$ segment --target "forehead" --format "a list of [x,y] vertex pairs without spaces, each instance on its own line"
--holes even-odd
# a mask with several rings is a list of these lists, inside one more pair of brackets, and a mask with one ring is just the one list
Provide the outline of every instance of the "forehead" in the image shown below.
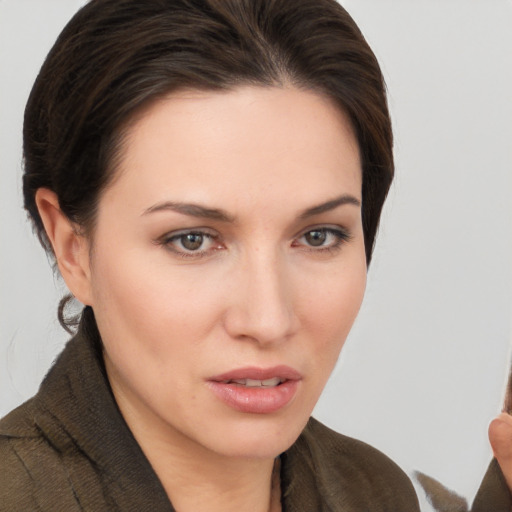
[[147,208],[149,203],[164,199],[166,194],[175,199],[200,202],[211,201],[232,204],[242,201],[256,200],[256,194],[264,194],[267,200],[283,201],[283,194],[299,201],[322,202],[328,194],[350,193],[361,198],[361,168],[358,146],[351,125],[344,113],[328,98],[314,92],[294,88],[260,87],[241,87],[233,90],[220,92],[182,91],[171,95],[149,107],[129,128],[120,159],[118,178],[108,194],[133,194],[134,190],[141,208]]

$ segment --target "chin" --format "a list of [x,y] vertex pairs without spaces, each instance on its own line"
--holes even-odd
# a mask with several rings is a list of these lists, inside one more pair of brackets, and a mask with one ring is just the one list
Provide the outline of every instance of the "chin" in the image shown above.
[[230,427],[226,427],[217,437],[216,447],[212,447],[214,451],[229,457],[263,459],[275,458],[288,449],[300,435],[309,419],[309,415],[299,421],[281,418],[277,422],[274,418],[262,417],[253,414],[251,418],[243,418]]

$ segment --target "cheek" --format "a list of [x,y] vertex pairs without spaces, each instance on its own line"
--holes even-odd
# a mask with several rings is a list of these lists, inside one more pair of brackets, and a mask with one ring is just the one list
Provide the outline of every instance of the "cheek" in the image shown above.
[[323,279],[323,286],[309,287],[309,292],[304,298],[305,311],[303,322],[311,333],[319,363],[325,371],[329,366],[332,368],[336,362],[341,349],[358,314],[364,295],[366,284],[366,265],[356,260],[356,264],[339,266]]
[[[194,287],[179,275],[148,261],[147,254],[144,259],[134,251],[118,259],[111,253],[95,266],[93,274],[95,301],[93,307],[109,363],[111,381],[149,404],[165,404],[173,401],[168,391],[181,389],[185,393],[186,381],[182,374],[200,359],[199,343],[211,324],[212,310],[207,308],[206,300],[194,300]],[[154,389],[161,389],[160,393],[154,393]]]
[[101,261],[96,261],[92,271],[93,295],[93,307],[103,336],[109,340],[122,339],[135,343],[143,341],[143,351],[152,352],[156,357],[160,352],[178,349],[171,341],[175,339],[187,339],[188,349],[193,348],[195,340],[201,338],[201,332],[208,330],[216,315],[216,308],[218,304],[219,283],[210,283],[215,276],[199,276],[188,269],[173,269],[160,253],[157,258],[153,252],[129,250],[115,252],[103,249]]

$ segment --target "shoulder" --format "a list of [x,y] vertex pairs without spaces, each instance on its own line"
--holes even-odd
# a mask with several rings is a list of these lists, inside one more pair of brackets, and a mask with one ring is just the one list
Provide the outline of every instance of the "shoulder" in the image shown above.
[[311,418],[298,441],[298,446],[314,470],[318,488],[325,490],[333,504],[333,510],[337,510],[335,503],[344,503],[344,510],[362,510],[404,512],[419,511],[418,501],[411,481],[398,465],[380,451],[363,442],[338,433]]
[[22,509],[31,510],[36,508],[36,504],[32,498],[33,479],[30,470],[30,454],[34,452],[34,447],[39,441],[37,431],[31,418],[33,413],[33,398],[11,412],[0,421],[0,511]]
[[31,437],[37,436],[37,431],[33,419],[35,412],[34,398],[27,401],[13,410],[0,420],[0,442],[10,438]]
[[68,492],[69,487],[62,463],[61,456],[50,444],[37,426],[35,419],[37,413],[34,399],[30,399],[0,420],[0,512],[16,510],[55,510],[64,502],[70,512],[76,509],[76,502],[73,497],[72,493]]

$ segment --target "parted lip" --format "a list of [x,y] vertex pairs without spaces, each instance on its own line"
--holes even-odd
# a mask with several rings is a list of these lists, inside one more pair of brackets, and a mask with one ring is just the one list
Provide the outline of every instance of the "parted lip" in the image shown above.
[[267,368],[247,367],[234,369],[222,374],[209,378],[208,381],[219,382],[223,382],[235,380],[249,379],[254,380],[266,380],[278,377],[283,381],[290,380],[301,380],[302,376],[298,371],[291,367],[284,365],[275,366]]

